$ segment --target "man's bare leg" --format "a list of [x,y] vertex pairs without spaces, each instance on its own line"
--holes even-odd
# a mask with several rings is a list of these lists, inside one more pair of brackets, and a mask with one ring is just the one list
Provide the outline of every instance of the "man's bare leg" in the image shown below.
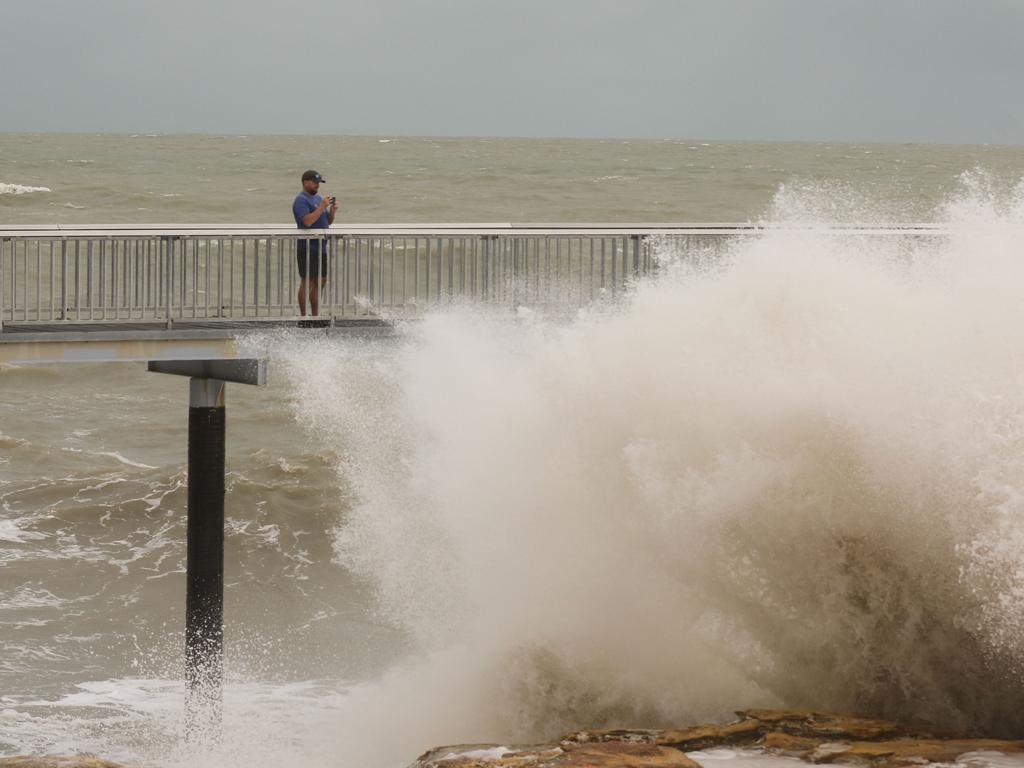
[[[306,316],[306,311],[307,279],[304,278],[300,279],[297,297],[301,316]],[[314,310],[312,314],[316,314],[316,299],[311,296]]]
[[319,292],[317,282],[316,280],[309,280],[309,299],[312,316],[318,316],[319,301]]

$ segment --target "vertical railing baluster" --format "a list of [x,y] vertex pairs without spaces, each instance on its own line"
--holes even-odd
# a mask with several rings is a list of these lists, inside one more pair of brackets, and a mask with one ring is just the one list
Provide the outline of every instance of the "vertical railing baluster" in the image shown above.
[[144,253],[145,259],[144,264],[143,295],[142,302],[145,309],[145,316],[156,319],[156,308],[152,283],[153,279],[153,263],[155,247],[158,247],[156,238],[152,235],[146,238],[144,246]]
[[236,258],[235,253],[236,247],[236,240],[234,236],[230,237],[229,259],[229,270],[228,297],[229,317],[235,317],[235,287],[236,283],[235,266]]
[[99,292],[98,301],[100,316],[101,320],[106,319],[107,313],[107,287],[106,283],[107,277],[106,253],[109,240],[109,234],[108,236],[99,239],[98,269],[99,273],[98,278]]
[[342,265],[341,237],[332,235],[330,251],[330,286],[329,291],[331,298],[331,309],[330,313],[332,327],[339,314],[338,306],[343,300],[343,295],[341,291],[342,284],[340,273]]
[[376,301],[377,286],[379,282],[377,272],[377,266],[380,259],[379,252],[375,260],[374,253],[375,247],[382,250],[383,244],[382,240],[378,241],[371,239],[368,243],[367,259],[368,291],[367,289],[368,299],[366,309],[366,314],[371,314],[371,308]]
[[448,238],[448,274],[447,299],[449,304],[452,302],[454,290],[454,237]]
[[224,238],[222,237],[217,243],[217,317],[227,317],[224,313]]
[[80,273],[81,269],[80,252],[80,240],[75,240],[75,252],[74,256],[75,268],[75,307],[76,321],[81,319]]
[[49,315],[47,319],[52,321],[54,318],[54,291],[55,272],[54,249],[54,241],[52,238],[49,242]]
[[175,269],[174,269],[176,246],[176,240],[173,236],[166,238],[166,270],[165,274],[167,282],[165,287],[166,299],[166,326],[169,330],[173,324],[174,284]]
[[[125,239],[125,301],[128,320],[134,319],[135,305],[137,296],[138,239]],[[129,258],[129,251],[132,257]]]
[[403,312],[409,311],[409,238],[401,238],[401,308]]
[[181,248],[176,250],[180,251],[180,259],[177,273],[179,282],[178,289],[178,319],[185,319],[186,309],[188,286],[187,287],[189,273],[187,266],[189,250],[189,244],[191,241],[191,237],[186,235],[180,238]]
[[241,256],[242,260],[241,271],[241,288],[242,304],[241,308],[243,317],[247,316],[247,239],[243,236],[241,244]]
[[550,304],[551,298],[551,291],[552,287],[551,282],[550,238],[550,236],[546,235],[544,237],[545,284],[544,295],[544,304]]
[[200,241],[198,237],[192,240],[192,279],[191,302],[191,315],[194,320],[198,316],[199,272],[199,263]]
[[617,290],[617,260],[618,246],[616,238],[610,238],[611,254],[611,293],[613,297],[616,296]]
[[131,301],[129,280],[130,276],[131,261],[130,254],[130,241],[127,237],[122,240],[122,260],[123,264],[121,274],[122,285],[121,296],[122,305],[127,309],[127,313],[128,319],[131,319],[130,305]]
[[431,296],[431,274],[432,242],[429,235],[424,238],[425,246],[425,281],[424,308],[429,307]]
[[480,241],[476,235],[469,238],[469,247],[471,251],[471,257],[469,274],[470,286],[470,299],[475,302],[479,300],[479,296],[477,288],[478,264],[478,248]]
[[[5,289],[5,270],[4,266],[5,262],[6,247],[7,239],[0,236],[0,333],[2,333],[7,311],[7,305]],[[11,239],[12,247],[15,241]]]
[[378,266],[378,312],[383,308],[385,299],[385,283],[384,276],[385,258],[384,254],[385,238],[382,234],[379,243]]
[[346,295],[346,300],[351,299],[351,306],[350,311],[352,316],[359,316],[361,309],[361,299],[363,287],[363,266],[362,257],[364,242],[361,235],[356,234],[350,236],[349,247],[349,254],[351,266],[346,265],[346,276],[348,288]]
[[41,285],[42,281],[41,274],[42,265],[41,254],[41,240],[36,240],[36,273],[35,277],[36,293],[36,306],[35,304],[36,321],[41,320]]
[[283,238],[277,240],[277,272],[278,312],[279,316],[283,316],[285,309],[285,293],[284,288],[285,284],[284,277],[284,252],[285,242]]
[[275,237],[268,237],[265,242],[266,269],[265,270],[265,295],[264,299],[266,306],[266,315],[272,315],[272,257],[273,245],[275,241]]
[[348,313],[350,280],[349,269],[351,246],[351,240],[350,236],[346,234],[341,239],[342,262],[340,267],[341,273],[339,277],[341,297],[340,304],[340,313],[343,317]]
[[[17,302],[18,298],[17,291],[17,249],[18,241],[15,241],[12,250],[11,285],[12,285],[12,321],[17,319]],[[27,260],[27,241],[23,240],[21,242],[24,259]]]
[[[7,239],[0,236],[0,333],[3,333],[3,325],[6,317],[7,307],[5,288],[5,270],[4,266],[5,262],[6,247]],[[12,247],[15,241],[11,239]]]
[[16,320],[17,294],[16,266],[17,260],[17,251],[18,239],[11,240],[11,270],[10,274],[11,296],[11,321]]
[[420,276],[421,272],[420,259],[420,238],[417,236],[413,238],[413,247],[410,256],[412,269],[410,294],[413,311],[418,313],[420,309]]
[[395,239],[392,235],[389,240],[390,252],[390,300],[388,306],[393,310],[395,306],[396,282],[396,278],[395,274],[396,268]]
[[119,264],[118,255],[118,240],[111,240],[110,246],[111,254],[111,305],[114,311],[114,320],[119,319],[119,301],[120,295],[118,289],[118,268]]
[[94,319],[94,303],[93,276],[93,239],[87,240],[86,269],[86,296],[88,312],[88,320]]

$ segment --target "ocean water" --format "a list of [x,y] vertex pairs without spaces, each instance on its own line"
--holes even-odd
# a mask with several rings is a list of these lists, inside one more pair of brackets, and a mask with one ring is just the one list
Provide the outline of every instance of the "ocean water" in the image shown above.
[[0,224],[91,223],[291,223],[290,205],[303,170],[315,167],[328,179],[323,188],[339,198],[339,222],[743,222],[769,215],[780,186],[819,199],[818,217],[838,221],[924,221],[958,189],[962,173],[983,170],[998,189],[1010,189],[1024,173],[1024,155],[1020,147],[726,142],[690,140],[546,140],[318,137],[37,135],[0,133]]
[[[732,244],[720,260],[661,249],[659,274],[612,304],[550,319],[535,308],[452,307],[400,327],[394,340],[329,340],[296,333],[265,334],[248,342],[271,357],[267,388],[229,387],[225,728],[222,748],[195,752],[181,740],[187,389],[183,381],[144,372],[142,364],[4,367],[0,383],[0,754],[83,751],[154,766],[403,765],[440,743],[533,742],[579,727],[673,725],[726,718],[743,706],[807,706],[902,718],[995,735],[1024,736],[1016,695],[1024,681],[1024,260],[1024,148],[329,138],[2,136],[0,140],[0,223],[163,221],[282,222],[303,169],[322,170],[351,221],[773,221],[811,224]],[[833,221],[937,221],[954,230],[906,251],[875,239],[831,239],[816,226]]]

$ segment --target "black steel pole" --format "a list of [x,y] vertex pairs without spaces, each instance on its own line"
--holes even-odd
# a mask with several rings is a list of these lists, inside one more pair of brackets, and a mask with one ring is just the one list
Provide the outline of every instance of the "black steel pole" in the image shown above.
[[208,742],[219,739],[223,704],[222,684],[223,650],[225,453],[226,418],[225,401],[225,382],[214,379],[192,378],[190,384],[188,463],[186,639],[186,737],[192,741]]

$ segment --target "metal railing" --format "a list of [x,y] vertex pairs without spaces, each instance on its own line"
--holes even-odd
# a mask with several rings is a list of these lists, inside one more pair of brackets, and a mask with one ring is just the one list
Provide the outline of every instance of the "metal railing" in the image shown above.
[[[297,259],[300,242],[327,250],[327,281],[319,296],[320,315],[331,319],[379,315],[403,318],[446,303],[467,302],[572,309],[617,294],[658,267],[654,246],[682,253],[718,254],[729,239],[762,235],[765,229],[748,225],[605,226],[601,225],[391,225],[347,226],[313,232],[291,228],[218,225],[0,228],[0,325],[141,322],[173,324],[193,321],[250,321],[297,318],[299,278]],[[894,228],[836,228],[842,234],[933,235],[943,231],[927,224]]]

